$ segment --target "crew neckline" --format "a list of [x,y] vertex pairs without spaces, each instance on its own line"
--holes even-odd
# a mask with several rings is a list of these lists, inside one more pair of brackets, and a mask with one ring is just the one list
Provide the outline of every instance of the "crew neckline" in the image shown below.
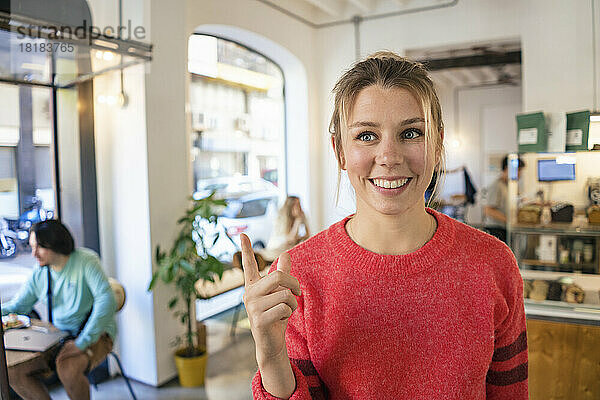
[[49,267],[52,273],[57,276],[57,277],[62,275],[67,268],[71,265],[73,261],[73,257],[72,257],[75,252],[75,249],[70,255],[62,269],[58,270],[58,271],[53,268],[50,265]]
[[365,249],[351,239],[345,228],[346,224],[353,214],[349,215],[332,226],[331,235],[332,244],[340,257],[360,260],[361,264],[368,269],[391,268],[404,273],[413,273],[421,271],[433,265],[451,250],[454,246],[455,232],[453,224],[449,217],[430,208],[425,209],[437,220],[437,228],[432,238],[421,247],[411,253],[399,255],[381,254]]

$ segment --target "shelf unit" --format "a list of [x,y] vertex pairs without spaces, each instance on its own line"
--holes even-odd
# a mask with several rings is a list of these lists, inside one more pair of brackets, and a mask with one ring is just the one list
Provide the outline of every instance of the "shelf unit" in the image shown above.
[[[585,223],[576,224],[568,223],[552,223],[545,225],[513,224],[510,228],[509,244],[515,255],[524,280],[534,281],[538,280],[553,281],[567,277],[584,290],[584,303],[571,303],[550,300],[538,301],[525,298],[525,305],[528,315],[540,316],[544,315],[555,319],[559,317],[565,320],[591,320],[600,321],[600,226],[596,226]],[[589,259],[589,245],[593,246],[591,259],[584,260],[582,254],[578,255],[579,263],[574,260],[572,247],[576,241],[580,242],[578,246],[586,245]],[[547,253],[542,256],[537,251],[540,245],[541,238],[552,238],[555,246],[554,252]],[[561,262],[560,248],[569,251],[569,260]]]

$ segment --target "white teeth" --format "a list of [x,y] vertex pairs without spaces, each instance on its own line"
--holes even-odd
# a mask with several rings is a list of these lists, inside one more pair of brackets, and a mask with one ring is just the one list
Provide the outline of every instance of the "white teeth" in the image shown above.
[[404,178],[406,179],[401,179],[392,181],[381,179],[373,179],[373,182],[376,186],[384,188],[390,188],[392,189],[400,187],[404,185],[408,182],[409,178]]

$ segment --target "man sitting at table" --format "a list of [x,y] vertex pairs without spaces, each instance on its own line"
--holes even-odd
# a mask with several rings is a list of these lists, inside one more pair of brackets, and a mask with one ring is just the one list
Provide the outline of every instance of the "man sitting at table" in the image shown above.
[[[111,350],[116,331],[115,314],[115,299],[108,281],[103,271],[98,257],[93,251],[82,248],[75,249],[73,237],[63,224],[55,220],[47,220],[34,225],[31,229],[30,242],[32,254],[40,264],[34,268],[31,276],[12,300],[2,306],[2,314],[15,313],[28,314],[38,300],[47,302],[47,271],[44,266],[51,268],[52,309],[53,323],[58,329],[69,332],[75,339],[66,341],[56,356],[55,361],[57,374],[71,400],[90,399],[89,384],[85,374],[101,362]],[[9,378],[11,387],[25,400],[50,400],[49,392],[38,378],[39,372],[47,370],[53,359],[50,355],[50,359],[38,358],[9,368]]]

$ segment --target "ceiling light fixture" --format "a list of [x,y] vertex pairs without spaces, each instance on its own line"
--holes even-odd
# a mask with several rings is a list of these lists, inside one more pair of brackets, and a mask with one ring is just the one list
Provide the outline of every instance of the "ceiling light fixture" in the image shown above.
[[449,141],[450,146],[452,149],[456,149],[460,148],[461,144],[461,142],[459,138],[454,138]]

